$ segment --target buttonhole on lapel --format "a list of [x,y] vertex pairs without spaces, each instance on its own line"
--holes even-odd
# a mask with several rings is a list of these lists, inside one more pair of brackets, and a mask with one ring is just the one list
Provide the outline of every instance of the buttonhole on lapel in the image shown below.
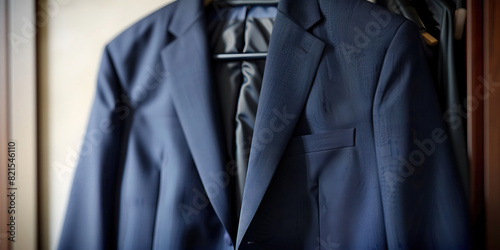
[[300,49],[303,53],[307,54],[308,52],[305,48],[300,45],[298,45],[299,51]]

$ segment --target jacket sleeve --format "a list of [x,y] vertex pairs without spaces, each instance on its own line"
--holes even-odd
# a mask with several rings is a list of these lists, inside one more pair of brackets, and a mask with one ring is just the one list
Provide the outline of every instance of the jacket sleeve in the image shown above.
[[469,249],[469,226],[468,206],[459,181],[456,162],[452,156],[449,138],[443,122],[435,88],[431,78],[418,28],[409,21],[405,21],[398,29],[386,53],[374,99],[373,116],[375,143],[386,234],[389,249]]
[[74,177],[65,219],[59,244],[59,249],[115,249],[116,229],[118,220],[119,196],[120,182],[126,147],[127,124],[131,117],[131,109],[122,100],[124,96],[108,47],[107,46],[103,54],[97,81],[97,87],[85,136],[81,148],[78,162]]

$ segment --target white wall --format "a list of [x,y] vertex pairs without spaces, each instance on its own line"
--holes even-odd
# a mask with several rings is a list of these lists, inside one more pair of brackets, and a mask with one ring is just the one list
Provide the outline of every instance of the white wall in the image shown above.
[[42,249],[56,249],[66,207],[70,188],[78,153],[85,129],[94,93],[96,77],[101,55],[105,44],[127,27],[153,11],[171,2],[171,0],[42,0],[38,14],[47,16],[46,21],[39,24],[39,64],[40,120],[41,146],[40,151],[41,157],[42,209],[41,224]]

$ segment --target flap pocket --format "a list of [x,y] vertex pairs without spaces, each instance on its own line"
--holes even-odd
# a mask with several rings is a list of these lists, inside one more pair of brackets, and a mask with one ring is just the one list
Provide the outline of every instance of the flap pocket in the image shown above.
[[349,128],[325,133],[317,134],[313,134],[301,136],[292,137],[289,143],[285,152],[285,155],[292,155],[297,154],[314,152],[333,149],[347,147],[351,147],[355,145],[355,128]]

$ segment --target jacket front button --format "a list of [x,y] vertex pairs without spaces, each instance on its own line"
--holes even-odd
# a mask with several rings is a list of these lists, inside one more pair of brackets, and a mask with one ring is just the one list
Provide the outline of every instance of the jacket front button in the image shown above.
[[255,241],[248,241],[247,244],[250,245],[254,245],[255,243]]

